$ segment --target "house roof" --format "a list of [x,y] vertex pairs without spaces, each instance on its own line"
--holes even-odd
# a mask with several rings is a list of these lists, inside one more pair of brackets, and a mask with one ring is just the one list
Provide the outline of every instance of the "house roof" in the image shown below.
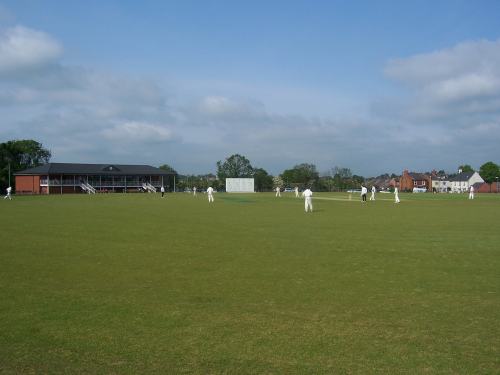
[[47,163],[47,164],[17,172],[13,175],[36,175],[61,174],[84,175],[165,175],[172,175],[173,173],[154,167],[147,165],[132,165],[110,164],[89,164],[67,163]]
[[463,172],[451,178],[450,177],[449,181],[468,181],[472,176],[475,172]]
[[407,174],[414,180],[427,180],[429,177],[425,175],[420,173],[410,172]]

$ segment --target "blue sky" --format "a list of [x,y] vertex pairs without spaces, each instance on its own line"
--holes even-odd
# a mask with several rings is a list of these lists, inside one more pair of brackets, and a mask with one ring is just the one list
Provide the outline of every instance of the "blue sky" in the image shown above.
[[254,165],[276,174],[301,162],[315,163],[321,172],[336,166],[350,167],[354,173],[368,176],[405,169],[426,171],[433,169],[453,170],[463,162],[477,167],[489,160],[500,162],[498,147],[500,135],[500,1],[249,1],[0,1],[0,141],[16,138],[34,138],[53,151],[53,161],[81,162],[169,164],[182,173],[215,172],[215,163],[236,152],[246,155]]

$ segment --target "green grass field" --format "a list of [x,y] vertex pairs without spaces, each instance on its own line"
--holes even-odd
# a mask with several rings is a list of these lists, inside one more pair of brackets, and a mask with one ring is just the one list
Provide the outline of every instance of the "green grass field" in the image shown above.
[[273,194],[215,195],[215,204],[208,205],[206,197],[177,193],[161,199],[159,194],[128,194],[18,197],[0,202],[2,225],[0,231],[0,374],[82,373],[102,374],[500,374],[500,195],[479,195],[471,202],[466,195],[401,194],[401,205],[394,204],[392,195],[377,194],[378,201],[361,204],[356,194],[350,202],[345,194],[315,194],[313,214],[304,213],[302,200],[285,193],[279,200]]

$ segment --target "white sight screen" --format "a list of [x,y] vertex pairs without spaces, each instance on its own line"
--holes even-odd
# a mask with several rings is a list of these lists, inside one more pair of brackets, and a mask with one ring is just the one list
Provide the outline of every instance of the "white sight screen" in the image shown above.
[[252,178],[226,178],[226,192],[232,192],[245,193],[249,192],[253,193],[254,191],[254,179]]

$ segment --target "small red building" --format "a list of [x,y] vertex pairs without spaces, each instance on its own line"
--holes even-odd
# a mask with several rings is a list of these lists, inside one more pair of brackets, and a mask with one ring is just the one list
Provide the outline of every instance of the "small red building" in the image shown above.
[[58,163],[49,163],[44,165],[15,173],[16,189],[16,194],[57,194],[91,192],[132,192],[158,189],[162,186],[169,187],[175,186],[175,174],[147,165],[90,164]]
[[402,175],[400,179],[400,191],[411,191],[415,188],[424,188],[428,191],[432,191],[432,182],[431,177],[425,174],[418,173],[412,172],[408,172],[408,170],[404,170]]

